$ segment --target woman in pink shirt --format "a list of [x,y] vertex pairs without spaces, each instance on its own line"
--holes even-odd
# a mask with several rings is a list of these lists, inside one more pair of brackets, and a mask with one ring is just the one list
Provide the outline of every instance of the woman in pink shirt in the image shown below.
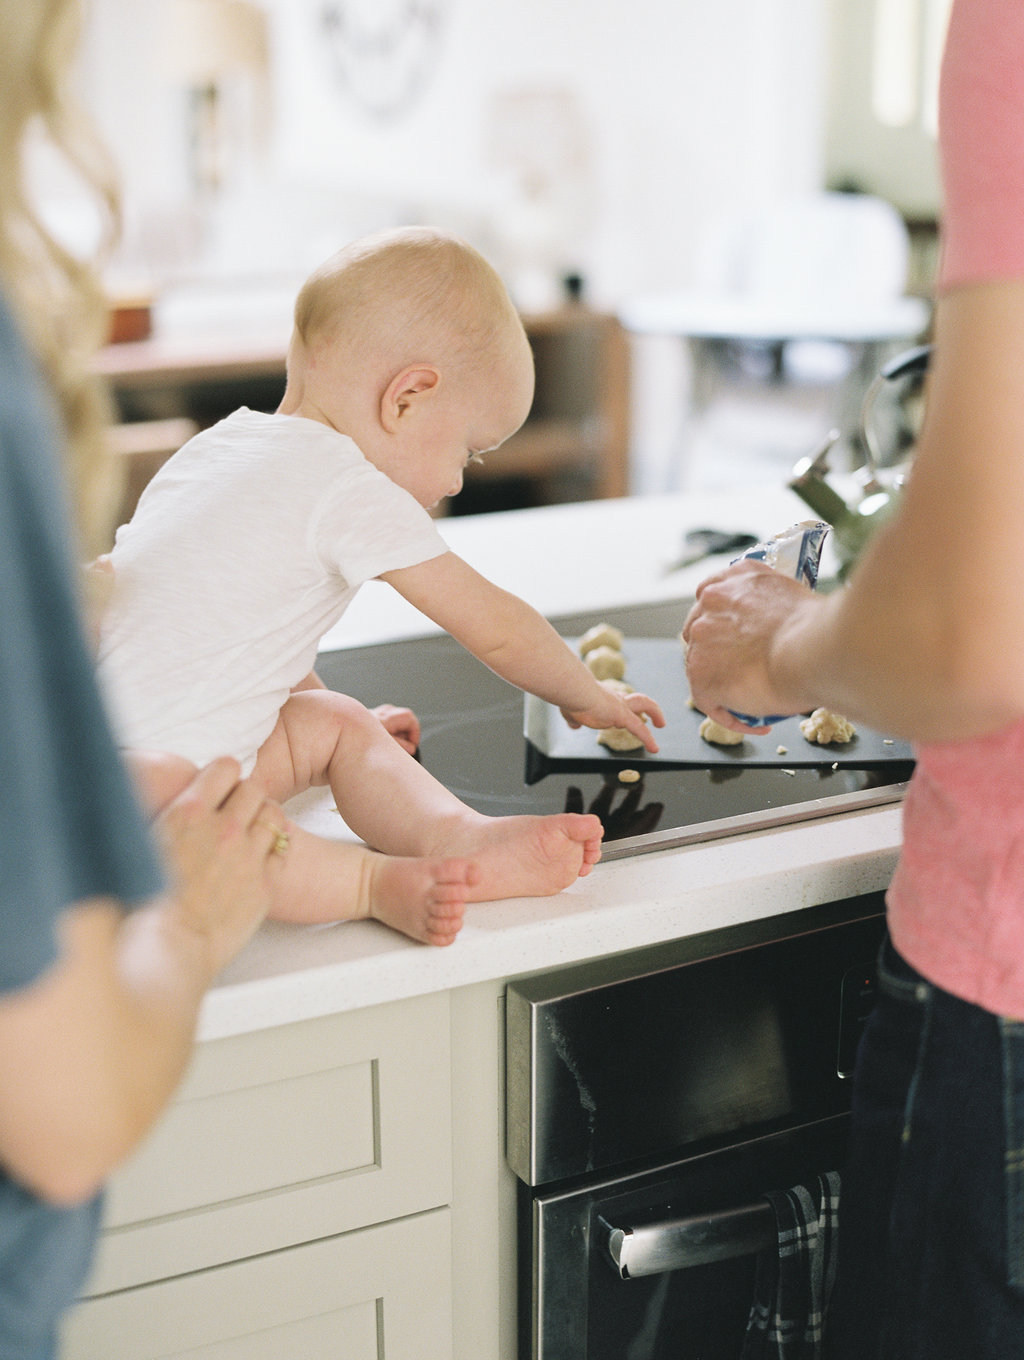
[[865,552],[846,589],[820,597],[756,563],[744,562],[705,581],[685,628],[693,701],[726,726],[739,726],[729,712],[799,712],[821,704],[915,742],[919,761],[904,807],[904,850],[888,896],[889,940],[880,965],[880,999],[862,1046],[855,1090],[851,1159],[844,1173],[839,1275],[829,1320],[830,1355],[846,1358],[1012,1360],[1024,1356],[1024,3],[1020,0],[955,0],[943,66],[939,136],[944,186],[943,249],[926,415],[903,508]]

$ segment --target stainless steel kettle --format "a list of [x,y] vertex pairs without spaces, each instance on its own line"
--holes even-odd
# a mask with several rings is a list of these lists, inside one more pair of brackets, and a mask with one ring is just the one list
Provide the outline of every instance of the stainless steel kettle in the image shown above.
[[880,394],[887,384],[926,373],[933,347],[925,344],[898,355],[884,366],[866,391],[861,410],[860,432],[864,451],[864,464],[854,472],[855,496],[848,502],[827,479],[830,470],[828,455],[841,436],[838,430],[831,430],[821,445],[795,465],[789,485],[813,511],[833,527],[833,540],[839,564],[840,579],[845,576],[870,537],[893,511],[898,503],[909,469],[909,458],[893,466],[885,466],[875,427],[875,406]]

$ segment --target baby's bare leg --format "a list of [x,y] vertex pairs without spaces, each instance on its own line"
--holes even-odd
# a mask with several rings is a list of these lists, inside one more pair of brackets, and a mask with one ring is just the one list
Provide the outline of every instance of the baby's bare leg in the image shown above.
[[281,801],[304,788],[329,783],[342,816],[353,832],[379,851],[400,856],[454,855],[471,858],[479,870],[478,880],[468,886],[468,900],[479,901],[515,896],[547,895],[558,892],[589,871],[600,856],[601,825],[597,816],[567,813],[541,816],[489,818],[468,807],[387,735],[378,719],[354,700],[331,691],[313,690],[293,694],[282,710],[278,728],[260,753],[257,772],[266,757],[265,769],[279,782],[268,784],[268,794]]
[[[270,915],[273,919],[313,923],[374,917],[417,940],[436,945],[451,945],[462,926],[465,902],[478,873],[472,863],[465,858],[390,856],[359,845],[318,837],[289,822],[289,842]],[[275,800],[283,802],[305,788],[325,781],[311,778],[304,745],[310,734],[284,714],[258,754],[252,778],[275,790]],[[374,717],[383,739],[403,752]]]
[[452,944],[462,926],[465,904],[477,873],[471,861],[465,859],[398,857],[384,855],[355,844],[328,840],[288,823],[290,843],[285,851],[278,889],[269,914],[272,919],[303,923],[316,923],[372,917],[421,942],[440,946]]
[[[326,842],[289,823],[290,843],[280,879],[280,894],[269,914],[275,918],[307,923],[375,916],[416,939],[436,945],[452,944],[462,924],[468,888],[476,873],[465,861],[398,858],[380,855],[359,846]],[[199,769],[183,757],[158,752],[127,751],[124,758],[135,780],[142,801],[150,815],[156,815],[192,782]]]

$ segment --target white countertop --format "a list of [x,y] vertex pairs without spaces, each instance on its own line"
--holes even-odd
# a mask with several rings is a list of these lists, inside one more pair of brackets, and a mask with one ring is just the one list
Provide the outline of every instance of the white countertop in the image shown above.
[[[204,1002],[199,1037],[210,1039],[413,996],[565,965],[883,888],[891,877],[900,845],[900,809],[892,805],[599,864],[590,875],[554,897],[474,904],[454,945],[443,950],[417,944],[373,921],[309,927],[268,923],[221,977]],[[802,503],[787,489],[771,486],[730,493],[634,498],[445,520],[442,531],[452,547],[492,580],[529,600],[548,617],[679,599],[681,625],[687,598],[710,569],[706,562],[666,576],[664,567],[679,555],[684,530],[697,524],[769,535],[809,515]],[[339,626],[325,640],[325,651],[435,633],[435,627],[385,586],[373,583],[363,589]],[[329,810],[329,794],[314,791],[289,809],[304,825],[338,834],[339,821]]]

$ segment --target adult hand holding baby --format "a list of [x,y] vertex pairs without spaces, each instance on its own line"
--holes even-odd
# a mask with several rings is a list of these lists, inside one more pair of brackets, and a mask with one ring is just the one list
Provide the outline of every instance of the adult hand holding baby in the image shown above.
[[200,943],[212,978],[242,948],[266,916],[287,850],[287,820],[281,808],[266,798],[256,783],[240,779],[238,762],[225,756],[204,767],[160,813],[153,825],[175,888],[172,908],[175,920]]

